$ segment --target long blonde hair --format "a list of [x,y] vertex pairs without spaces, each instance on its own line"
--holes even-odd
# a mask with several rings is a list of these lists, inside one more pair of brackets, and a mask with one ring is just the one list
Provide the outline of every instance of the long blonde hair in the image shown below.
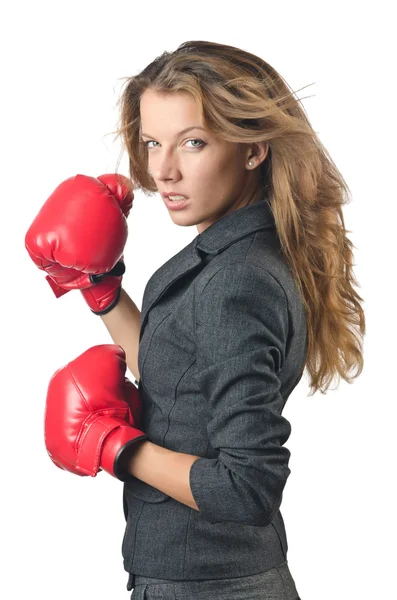
[[[363,371],[362,343],[365,332],[365,319],[360,297],[354,287],[358,285],[353,273],[353,245],[346,235],[342,207],[347,202],[350,191],[344,179],[313,129],[300,102],[279,73],[261,58],[232,46],[206,41],[187,41],[172,52],[165,51],[138,74],[127,78],[125,88],[120,98],[120,123],[116,131],[128,153],[131,189],[140,189],[150,196],[158,190],[148,170],[148,152],[141,139],[140,97],[147,88],[165,93],[189,91],[196,100],[206,127],[224,141],[240,143],[266,142],[269,146],[267,158],[261,165],[261,183],[269,199],[283,251],[289,262],[306,310],[308,331],[308,350],[305,366],[310,376],[310,397],[318,390],[324,394],[336,374],[349,383]],[[355,366],[356,374],[348,374]]]

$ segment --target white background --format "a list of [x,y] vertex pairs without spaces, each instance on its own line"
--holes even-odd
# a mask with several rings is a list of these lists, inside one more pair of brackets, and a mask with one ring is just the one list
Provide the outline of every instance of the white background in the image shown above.
[[[307,86],[299,93],[313,126],[349,184],[354,200],[343,210],[349,235],[355,246],[355,268],[367,318],[364,373],[351,385],[342,381],[339,387],[307,399],[308,383],[303,379],[290,397],[284,413],[293,426],[287,446],[291,451],[291,473],[285,489],[282,507],[289,543],[289,565],[302,600],[396,599],[396,496],[394,490],[396,467],[396,320],[395,316],[396,140],[395,33],[391,2],[210,2],[67,1],[63,2],[11,2],[1,9],[1,148],[2,186],[0,230],[1,248],[2,397],[1,470],[0,597],[9,600],[32,597],[44,600],[129,599],[120,551],[125,522],[122,507],[122,483],[103,472],[95,478],[81,478],[55,468],[46,453],[43,436],[43,416],[47,385],[53,372],[91,346],[112,341],[101,320],[92,314],[77,291],[56,300],[41,272],[35,268],[24,247],[24,234],[44,202],[60,182],[78,172],[95,176],[115,171],[120,149],[111,132],[117,128],[117,107],[122,77],[135,75],[164,50],[173,50],[183,41],[200,39],[230,44],[260,55],[283,75],[294,91]],[[124,287],[140,309],[145,284],[153,272],[197,235],[196,226],[184,228],[174,225],[159,195],[149,198],[137,192],[129,221]],[[128,176],[126,154],[118,170]]]

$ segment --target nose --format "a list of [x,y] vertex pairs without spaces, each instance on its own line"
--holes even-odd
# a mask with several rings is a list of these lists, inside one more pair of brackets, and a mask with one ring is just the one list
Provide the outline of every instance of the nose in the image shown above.
[[178,157],[174,155],[171,148],[168,152],[164,152],[161,157],[158,152],[156,157],[149,158],[150,167],[149,171],[155,179],[162,181],[167,180],[173,180],[177,179],[180,172],[179,160]]

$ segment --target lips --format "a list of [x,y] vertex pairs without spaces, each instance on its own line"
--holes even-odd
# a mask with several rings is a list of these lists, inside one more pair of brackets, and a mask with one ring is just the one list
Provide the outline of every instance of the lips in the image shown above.
[[181,210],[185,208],[189,203],[187,198],[177,201],[172,201],[170,198],[166,197],[164,198],[164,202],[169,210]]

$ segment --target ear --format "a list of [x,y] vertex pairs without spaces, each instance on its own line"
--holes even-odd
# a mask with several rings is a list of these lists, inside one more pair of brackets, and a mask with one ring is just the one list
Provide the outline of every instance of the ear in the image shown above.
[[266,142],[256,142],[251,144],[247,156],[247,163],[249,160],[253,160],[255,164],[255,168],[257,167],[264,161],[268,154],[269,146]]

